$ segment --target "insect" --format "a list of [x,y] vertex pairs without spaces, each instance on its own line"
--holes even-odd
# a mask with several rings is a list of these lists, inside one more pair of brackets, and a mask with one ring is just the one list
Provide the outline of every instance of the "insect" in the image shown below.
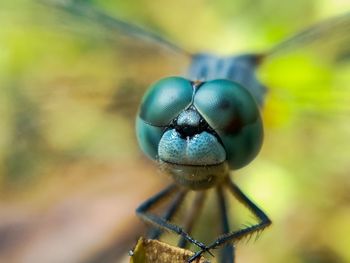
[[[143,72],[142,88],[134,90],[138,97],[150,83],[154,83],[144,97],[137,118],[137,136],[142,150],[150,158],[159,163],[161,169],[172,176],[174,183],[141,205],[137,211],[141,218],[181,235],[179,247],[191,243],[199,248],[191,260],[205,253],[212,253],[214,249],[223,246],[220,261],[225,262],[234,262],[234,246],[228,245],[253,232],[262,230],[272,222],[233,182],[229,172],[245,167],[256,157],[263,143],[263,113],[270,104],[269,98],[278,92],[278,88],[265,84],[257,75],[258,70],[275,58],[282,57],[299,48],[310,47],[311,51],[316,46],[324,56],[325,60],[333,65],[344,62],[349,56],[349,13],[331,19],[304,31],[264,52],[224,56],[206,53],[191,53],[159,35],[120,20],[94,7],[92,3],[84,3],[80,1],[54,1],[49,4],[85,21],[99,24],[98,35],[112,42],[118,36],[134,39],[128,48],[116,46],[118,51],[126,57],[119,67],[110,68],[117,76],[129,73],[128,62],[137,59],[141,63],[151,62],[145,66],[150,68],[158,63],[156,52],[146,57],[150,46],[161,53],[163,49],[180,58],[181,62],[164,64],[164,67],[175,68],[174,72],[168,69],[165,75],[154,76],[147,71]],[[205,244],[192,237],[190,229],[181,229],[169,222],[188,192],[198,192],[197,203],[201,203],[203,193],[212,188],[216,189],[222,228],[224,234],[211,243]],[[99,96],[107,86],[112,88],[114,84],[100,82],[99,89],[93,89],[86,92],[85,87],[94,82],[94,74],[105,74],[97,71],[84,75],[89,80],[84,82],[76,81],[73,74],[49,82],[50,92],[44,93],[47,100],[65,98],[66,93],[77,101],[81,100],[93,107],[106,106],[104,112],[118,112],[124,110],[123,104],[133,100],[134,95],[130,92],[132,83],[126,82],[126,94],[120,94],[120,88],[112,97],[119,103],[106,103]],[[249,226],[232,232],[228,223],[227,201],[223,192],[227,190],[241,202],[247,206],[259,220],[258,224]],[[165,215],[161,217],[148,213],[148,208],[153,208],[156,203],[172,193],[177,196]],[[299,98],[285,92],[281,86],[280,101],[298,101]],[[320,93],[332,96],[338,102],[338,95],[320,86]],[[96,43],[92,40],[92,44],[82,44],[81,50],[94,49]],[[132,53],[133,44],[146,51],[142,53]],[[83,53],[87,61],[81,64],[94,64],[95,60]],[[47,117],[53,106],[47,103],[48,107],[42,107]],[[75,94],[84,89],[86,95],[82,99]],[[112,29],[113,34],[105,33],[101,28]],[[119,129],[123,139],[129,133]],[[159,237],[160,231],[153,231],[153,238]],[[200,210],[193,214],[194,219],[200,216]],[[73,155],[83,144],[69,152]],[[101,129],[105,131],[111,128],[108,124]],[[73,85],[73,90],[60,84]],[[316,108],[316,112],[329,109]],[[49,142],[54,141],[48,132]],[[135,114],[124,113],[129,118]],[[92,148],[97,153],[101,147]],[[113,118],[109,116],[108,123],[112,122]],[[70,118],[66,114],[64,119]]]
[[[137,210],[138,215],[145,220],[175,233],[201,248],[188,262],[191,262],[203,254],[226,244],[263,229],[272,223],[265,213],[252,202],[229,178],[229,171],[240,168],[251,162],[257,154],[262,144],[263,134],[262,122],[259,114],[258,105],[247,89],[237,83],[230,75],[221,78],[207,81],[190,81],[186,79],[177,77],[170,77],[159,81],[148,91],[143,100],[137,120],[136,128],[140,146],[145,153],[151,158],[158,161],[164,170],[172,176],[175,182],[164,190],[141,205]],[[209,188],[216,187],[219,195],[223,196],[222,187],[228,187],[236,197],[240,201],[259,219],[259,223],[233,232],[229,231],[228,226],[224,226],[225,232],[210,245],[206,245],[194,239],[183,229],[169,222],[169,218],[155,217],[147,211],[174,191],[181,191],[178,187],[193,190],[204,190]],[[228,61],[232,66],[224,65],[213,70],[231,69],[226,72],[233,75],[241,68],[234,68],[240,58],[245,63],[253,58],[248,57],[234,57]],[[229,251],[225,253],[222,262],[233,262],[233,246],[228,246]],[[223,224],[229,221],[224,202],[221,210]],[[199,72],[210,72],[210,68],[205,69],[206,65],[199,63],[202,68]],[[174,204],[175,208],[170,209],[175,212],[181,201]],[[250,78],[252,72],[246,69]],[[207,79],[207,75],[197,76]]]
[[[188,260],[191,262],[199,258],[205,252],[211,254],[211,250],[237,241],[255,232],[262,231],[272,223],[269,217],[244,194],[230,179],[230,171],[239,169],[250,163],[257,155],[261,147],[263,139],[263,127],[259,109],[264,103],[266,88],[256,79],[255,72],[260,63],[271,54],[250,54],[224,57],[208,54],[202,54],[192,55],[191,62],[188,72],[189,79],[178,77],[169,77],[156,82],[144,95],[136,122],[136,131],[140,147],[148,157],[158,162],[162,169],[173,177],[174,183],[143,203],[136,210],[139,217],[152,224],[168,230],[182,237],[186,241],[195,245],[200,249]],[[174,191],[181,191],[182,188],[200,192],[213,187],[217,189],[218,197],[220,203],[223,233],[208,245],[202,243],[193,238],[185,229],[171,223],[170,219],[181,204],[182,198],[178,199],[168,210],[172,211],[162,217],[149,213],[150,209]],[[228,224],[229,220],[223,193],[223,188],[228,188],[236,198],[252,212],[259,222],[241,229],[231,231]],[[309,37],[321,28],[317,27],[300,34],[282,44],[282,46],[291,44]],[[234,262],[234,246],[226,246],[222,252],[221,262]],[[339,18],[335,18],[330,24],[337,24],[349,19],[350,15],[347,14]],[[282,47],[278,45],[271,53],[276,52]],[[159,234],[151,237],[159,237]]]

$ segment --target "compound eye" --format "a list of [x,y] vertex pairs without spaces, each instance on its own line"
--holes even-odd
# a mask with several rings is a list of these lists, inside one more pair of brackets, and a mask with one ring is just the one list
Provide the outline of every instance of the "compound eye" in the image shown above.
[[249,92],[237,83],[228,80],[218,79],[203,84],[196,93],[194,99],[194,105],[204,118],[214,130],[223,132],[223,133],[227,134],[239,132],[246,124],[253,122],[260,116],[257,104]]
[[192,100],[193,90],[191,83],[187,80],[183,78],[179,77],[169,77],[160,80],[151,86],[144,96],[141,105],[139,112],[139,117],[144,121],[149,124],[153,126],[166,126],[182,111],[189,106]]
[[263,137],[263,130],[261,118],[257,104],[252,96],[245,88],[234,82],[227,80],[213,80],[202,85],[194,96],[194,104],[202,116],[208,123],[218,134],[226,150],[227,161],[232,169],[238,169],[246,165],[255,158],[261,148]]

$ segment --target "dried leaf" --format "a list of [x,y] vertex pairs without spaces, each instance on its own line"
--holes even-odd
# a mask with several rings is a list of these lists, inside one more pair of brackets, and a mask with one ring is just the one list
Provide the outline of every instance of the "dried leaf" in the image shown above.
[[[157,240],[145,239],[141,237],[136,245],[134,250],[131,253],[130,263],[182,263],[187,262],[189,258],[194,254],[188,250],[172,246]],[[209,261],[202,257],[193,262],[198,263],[208,263]]]

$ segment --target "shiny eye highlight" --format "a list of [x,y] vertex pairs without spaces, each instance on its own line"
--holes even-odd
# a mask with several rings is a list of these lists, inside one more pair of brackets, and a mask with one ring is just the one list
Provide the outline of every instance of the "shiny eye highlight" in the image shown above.
[[231,133],[238,132],[244,125],[253,121],[259,116],[259,111],[256,103],[250,93],[244,88],[237,83],[227,80],[219,79],[204,83],[195,94],[194,101],[194,105],[204,118],[214,130],[219,130],[226,133]]
[[144,121],[154,126],[165,126],[169,124],[180,112],[190,104],[192,100],[193,90],[191,83],[187,80],[183,78],[179,77],[169,77],[161,80],[155,83],[148,91],[145,95],[142,101],[139,113],[139,117]]

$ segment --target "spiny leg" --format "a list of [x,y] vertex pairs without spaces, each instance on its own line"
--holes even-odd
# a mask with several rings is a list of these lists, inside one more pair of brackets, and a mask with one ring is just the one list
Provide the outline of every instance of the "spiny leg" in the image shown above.
[[168,230],[183,237],[188,241],[193,244],[201,248],[201,250],[206,251],[206,246],[202,243],[194,239],[186,232],[180,227],[176,225],[171,223],[163,218],[148,212],[151,208],[155,206],[161,201],[167,197],[175,191],[179,190],[179,187],[175,184],[171,184],[171,185],[147,200],[139,206],[136,210],[137,215],[143,220],[165,230]]
[[239,240],[248,235],[258,231],[262,231],[265,228],[271,224],[271,221],[263,211],[258,207],[227,177],[225,184],[237,199],[239,201],[244,205],[256,216],[259,221],[259,223],[240,230],[225,234],[221,236],[215,241],[204,249],[197,252],[190,258],[189,263],[200,257],[204,252],[209,251],[229,242],[233,242]]
[[[188,216],[184,225],[184,229],[185,229],[187,233],[191,234],[195,222],[198,218],[201,211],[202,210],[205,199],[206,194],[205,191],[199,191],[201,192],[197,192]],[[187,243],[186,239],[183,237],[181,237],[178,243],[178,247],[185,248]]]
[[[176,196],[173,201],[163,215],[163,218],[168,221],[170,221],[176,213],[177,212],[185,197],[188,192],[187,190],[182,189],[178,190],[180,191]],[[159,239],[162,233],[163,233],[162,229],[155,227],[151,229],[148,235],[149,238],[152,239]]]
[[[230,231],[228,215],[227,210],[227,206],[225,198],[222,187],[220,184],[217,188],[217,193],[220,212],[222,225],[222,229],[223,233],[229,233]],[[234,263],[235,253],[235,248],[233,244],[226,244],[223,248],[220,255],[220,262],[223,263]]]

